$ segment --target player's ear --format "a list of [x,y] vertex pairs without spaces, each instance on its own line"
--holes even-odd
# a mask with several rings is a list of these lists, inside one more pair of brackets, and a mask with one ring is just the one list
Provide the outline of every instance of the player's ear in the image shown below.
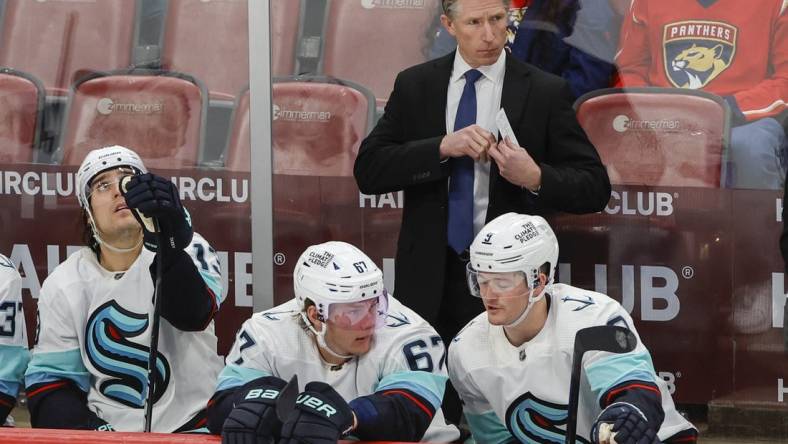
[[445,14],[442,14],[440,18],[443,26],[451,36],[456,37],[456,32],[454,28],[454,21],[450,17]]
[[321,321],[319,319],[317,309],[314,305],[309,305],[306,310],[307,317],[315,329],[320,330],[321,325]]
[[539,272],[538,277],[539,286],[542,287],[548,282],[548,277],[545,273],[541,272]]

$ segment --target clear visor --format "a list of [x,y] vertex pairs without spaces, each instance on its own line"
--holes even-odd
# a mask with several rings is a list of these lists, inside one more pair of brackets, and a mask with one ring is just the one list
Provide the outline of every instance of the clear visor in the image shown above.
[[136,175],[135,170],[130,167],[123,166],[103,171],[90,181],[87,192],[87,196],[88,198],[94,194],[98,194],[105,193],[112,190],[115,190],[121,180],[126,177]]
[[525,273],[521,271],[513,272],[500,272],[496,273],[486,272],[478,272],[468,263],[466,271],[469,288],[472,295],[480,298],[493,296],[500,297],[518,297],[526,294],[529,289]]
[[379,297],[357,302],[339,303],[333,303],[329,305],[328,310],[327,323],[338,328],[348,330],[363,330],[376,329],[381,327],[385,324],[388,308],[388,296],[385,290]]

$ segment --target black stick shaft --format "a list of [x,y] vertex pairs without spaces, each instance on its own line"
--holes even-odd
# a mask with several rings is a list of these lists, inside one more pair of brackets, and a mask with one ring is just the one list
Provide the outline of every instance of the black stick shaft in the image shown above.
[[566,435],[565,444],[574,444],[576,436],[577,415],[579,398],[580,372],[582,364],[583,350],[576,342],[573,357],[570,385],[568,411]]
[[158,229],[158,223],[156,227],[158,234],[157,257],[156,272],[156,279],[154,291],[154,310],[152,316],[151,337],[150,341],[148,365],[148,389],[145,403],[144,432],[150,432],[151,428],[155,389],[156,361],[158,353],[158,344],[160,313],[161,302],[162,296],[160,292],[163,269],[163,252],[165,239],[163,234]]

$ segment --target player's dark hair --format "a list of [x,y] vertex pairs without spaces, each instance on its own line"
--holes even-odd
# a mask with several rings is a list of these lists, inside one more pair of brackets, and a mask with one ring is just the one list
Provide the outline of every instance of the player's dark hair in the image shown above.
[[[305,331],[309,332],[309,326],[302,316],[300,311],[294,315],[300,327]],[[308,308],[316,304],[310,299],[306,297],[304,304],[303,313],[307,313]]]
[[79,225],[81,225],[82,237],[83,243],[91,249],[96,255],[98,260],[100,252],[99,244],[95,237],[91,226],[89,222],[89,217],[87,211],[83,208],[81,208],[79,220]]

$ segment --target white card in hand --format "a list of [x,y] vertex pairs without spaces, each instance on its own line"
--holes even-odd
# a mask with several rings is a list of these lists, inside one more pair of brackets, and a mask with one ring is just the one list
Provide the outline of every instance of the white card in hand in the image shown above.
[[501,135],[501,140],[508,137],[510,141],[519,147],[519,143],[516,138],[513,130],[503,108],[500,108],[496,115],[495,121],[499,131]]

